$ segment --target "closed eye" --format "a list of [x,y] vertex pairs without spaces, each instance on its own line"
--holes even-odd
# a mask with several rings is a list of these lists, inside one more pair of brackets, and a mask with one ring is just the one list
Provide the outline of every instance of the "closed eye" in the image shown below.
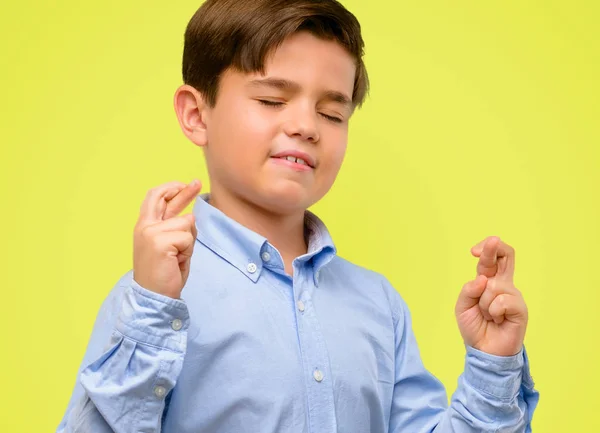
[[320,113],[322,116],[331,121],[335,123],[342,123],[343,121],[343,120],[337,117],[331,116],[321,113]]
[[271,106],[274,107],[283,105],[283,102],[278,101],[262,100],[259,99],[258,101],[263,105],[267,106]]
[[[285,104],[284,103],[280,101],[275,101],[258,99],[259,103],[260,103],[265,106],[272,107],[280,107]],[[328,115],[323,113],[318,113],[322,116],[328,120],[335,123],[342,123],[343,121],[342,119],[337,117]]]

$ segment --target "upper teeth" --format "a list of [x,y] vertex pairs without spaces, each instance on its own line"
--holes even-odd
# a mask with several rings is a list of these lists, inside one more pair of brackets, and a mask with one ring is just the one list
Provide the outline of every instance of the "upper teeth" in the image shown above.
[[295,162],[300,164],[309,165],[303,159],[294,157],[292,156],[288,156],[283,158],[289,160],[287,161]]

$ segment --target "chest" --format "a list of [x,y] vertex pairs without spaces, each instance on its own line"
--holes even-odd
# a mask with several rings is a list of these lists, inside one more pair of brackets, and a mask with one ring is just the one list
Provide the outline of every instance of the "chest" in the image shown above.
[[[242,275],[219,280],[206,280],[188,288],[184,294],[191,318],[184,366],[173,396],[175,405],[207,414],[203,422],[210,422],[211,417],[228,416],[232,428],[236,428],[235,419],[246,420],[256,417],[256,422],[268,422],[272,414],[296,427],[308,424],[310,413],[321,409],[327,417],[343,410],[366,421],[381,414],[393,388],[393,332],[386,312],[375,307],[354,288],[326,286],[309,287],[310,281],[294,283],[267,275],[257,283],[245,281]],[[278,426],[263,426],[261,431],[278,430]]]

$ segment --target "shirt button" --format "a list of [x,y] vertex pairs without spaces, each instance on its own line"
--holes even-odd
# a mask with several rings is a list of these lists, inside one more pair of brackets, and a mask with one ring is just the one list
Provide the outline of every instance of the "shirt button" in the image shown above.
[[162,386],[156,386],[154,389],[154,391],[155,395],[159,398],[163,398],[164,397],[166,393],[166,389]]
[[247,271],[250,273],[255,273],[257,269],[257,268],[256,264],[252,263],[249,263],[247,266]]
[[183,325],[182,321],[179,319],[175,319],[174,321],[173,319],[171,326],[173,330],[178,331],[182,329]]
[[314,379],[318,382],[320,382],[322,381],[324,377],[322,372],[320,370],[316,369],[313,374]]
[[300,312],[304,312],[305,310],[305,305],[302,300],[298,300],[297,303],[297,307]]
[[265,251],[265,252],[262,253],[262,259],[264,262],[268,262],[269,261],[271,257],[269,253]]

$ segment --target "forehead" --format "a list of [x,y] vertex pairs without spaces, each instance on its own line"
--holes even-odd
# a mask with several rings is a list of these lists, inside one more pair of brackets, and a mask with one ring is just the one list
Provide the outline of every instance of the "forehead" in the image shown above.
[[351,90],[354,86],[354,80],[356,72],[356,63],[354,58],[341,44],[334,40],[326,40],[306,31],[302,31],[293,34],[284,40],[280,46],[270,52],[265,59],[264,69],[266,76],[273,75],[284,76],[296,82],[319,82],[328,87],[339,87],[335,90]]
[[250,91],[265,92],[282,91],[295,94],[306,93],[320,99],[324,98],[333,101],[339,102],[353,112],[355,107],[352,102],[356,69],[356,62],[352,55],[341,45],[337,41],[321,39],[306,31],[302,31],[294,34],[284,40],[280,46],[268,53],[264,62],[264,73],[256,72],[245,73],[233,68],[226,69],[219,78],[219,95],[217,101],[223,98],[234,99]]
[[[284,40],[280,46],[268,53],[264,62],[264,73],[256,72],[243,72],[235,68],[229,68],[223,71],[219,78],[219,92],[225,94],[232,92],[236,93],[245,88],[256,88],[255,82],[273,78],[295,83],[300,88],[294,90],[312,91],[321,93],[331,91],[345,94],[352,100],[356,70],[356,63],[353,57],[338,42],[331,40],[323,40],[307,32],[299,32]],[[284,86],[280,86],[280,90],[292,90]],[[273,88],[278,86],[268,86]]]

